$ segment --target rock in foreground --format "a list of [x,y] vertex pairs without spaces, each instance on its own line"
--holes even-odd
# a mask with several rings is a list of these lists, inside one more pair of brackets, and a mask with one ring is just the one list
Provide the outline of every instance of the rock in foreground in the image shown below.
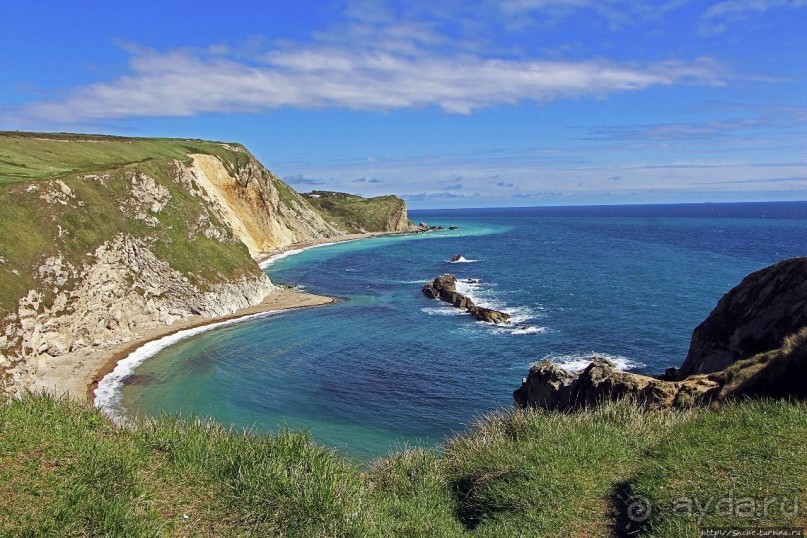
[[696,328],[693,334],[688,354],[679,372],[679,379],[694,374],[710,373],[721,370],[741,359],[780,347],[785,337],[796,332],[807,325],[807,257],[785,260],[749,275],[737,286],[723,296],[707,319]]
[[589,366],[579,373],[570,372],[546,360],[532,366],[527,377],[513,394],[516,406],[566,411],[596,406],[604,402],[630,398],[649,408],[666,408],[717,403],[736,398],[759,397],[807,399],[807,326],[800,331],[786,338],[781,348],[739,361],[722,371],[705,375],[693,375],[681,381],[666,381],[652,377],[619,371],[606,359],[594,357]]
[[513,393],[517,406],[561,410],[594,406],[602,402],[629,397],[649,407],[673,407],[722,401],[740,397],[767,397],[807,399],[807,257],[783,261],[750,275],[723,297],[708,318],[694,331],[688,355],[680,370],[671,369],[661,379],[619,371],[605,359],[595,357],[589,366],[580,373],[569,372],[548,361],[534,365],[518,390]]
[[618,371],[614,365],[604,358],[594,357],[588,367],[579,373],[570,372],[547,360],[532,366],[527,377],[513,395],[516,405],[520,407],[529,407],[564,411],[592,407],[607,401],[612,401],[627,397],[632,398],[649,407],[656,408],[690,405],[693,401],[702,399],[710,391],[718,387],[718,383],[705,376],[697,376],[682,382],[663,381],[652,377]]

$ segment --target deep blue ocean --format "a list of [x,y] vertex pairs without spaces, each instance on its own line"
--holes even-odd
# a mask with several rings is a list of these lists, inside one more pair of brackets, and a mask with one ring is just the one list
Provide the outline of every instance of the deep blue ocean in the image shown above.
[[[310,431],[313,438],[358,459],[369,459],[405,445],[435,445],[453,432],[462,431],[481,414],[512,405],[512,395],[533,362],[546,358],[579,369],[592,354],[609,356],[623,368],[652,374],[680,364],[686,355],[692,331],[709,313],[719,298],[749,273],[785,258],[807,255],[807,202],[410,211],[410,219],[460,230],[371,239],[311,249],[275,262],[266,270],[276,284],[293,284],[309,292],[335,296],[341,301],[333,306],[288,312],[203,333],[161,351],[136,369],[138,383],[124,386],[122,401],[130,414],[158,415],[165,412],[200,415],[261,432],[285,426]],[[478,303],[513,313],[514,325],[504,328],[481,323],[449,306],[426,298],[419,290],[426,281],[447,271],[462,279],[479,279],[479,284],[463,284],[463,290]],[[468,263],[449,263],[453,254],[461,254]]]

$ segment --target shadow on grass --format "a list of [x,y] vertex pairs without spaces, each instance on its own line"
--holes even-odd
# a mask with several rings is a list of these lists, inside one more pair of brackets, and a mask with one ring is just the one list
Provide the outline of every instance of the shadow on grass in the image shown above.
[[613,520],[611,530],[613,535],[619,538],[626,538],[647,535],[649,528],[648,524],[653,508],[652,503],[645,497],[636,494],[630,481],[623,481],[615,484],[610,499],[613,510]]

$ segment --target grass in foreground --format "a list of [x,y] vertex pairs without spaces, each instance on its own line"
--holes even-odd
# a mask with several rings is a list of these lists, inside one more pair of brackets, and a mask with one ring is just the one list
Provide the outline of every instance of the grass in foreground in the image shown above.
[[[695,536],[700,526],[807,525],[807,404],[767,401],[730,404],[717,411],[643,412],[628,403],[612,404],[591,412],[572,414],[514,411],[492,415],[463,435],[449,441],[442,452],[421,449],[393,454],[362,469],[330,450],[312,443],[305,434],[286,431],[260,437],[241,434],[209,422],[165,419],[128,428],[115,427],[97,411],[86,406],[45,397],[31,397],[0,406],[0,536],[326,536],[606,536],[610,535]],[[690,500],[691,510],[682,509],[681,498]],[[761,509],[750,511],[749,499]]]

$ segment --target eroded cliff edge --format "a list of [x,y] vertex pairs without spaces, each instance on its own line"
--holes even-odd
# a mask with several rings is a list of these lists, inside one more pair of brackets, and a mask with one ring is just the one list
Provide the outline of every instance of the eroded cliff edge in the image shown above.
[[[338,237],[362,231],[405,231],[409,224],[404,203],[389,205],[383,225],[370,230],[358,229],[315,206],[265,168],[244,147],[237,144],[173,139],[143,139],[84,135],[0,132],[0,364],[4,391],[41,390],[38,380],[55,357],[61,364],[84,361],[88,354],[133,340],[147,332],[195,316],[210,317],[226,315],[260,302],[275,288],[254,260],[263,253],[298,243]],[[351,210],[360,216],[366,207],[377,213],[379,205],[359,197]]]
[[630,398],[650,408],[680,407],[711,404],[739,398],[762,397],[807,399],[807,258],[794,258],[780,262],[749,275],[737,286],[724,295],[710,315],[694,330],[688,355],[680,369],[673,368],[664,376],[654,377],[619,371],[605,359],[594,357],[588,367],[580,372],[569,372],[548,361],[543,361],[531,367],[528,375],[513,395],[516,406],[560,410],[589,408],[603,402]]

